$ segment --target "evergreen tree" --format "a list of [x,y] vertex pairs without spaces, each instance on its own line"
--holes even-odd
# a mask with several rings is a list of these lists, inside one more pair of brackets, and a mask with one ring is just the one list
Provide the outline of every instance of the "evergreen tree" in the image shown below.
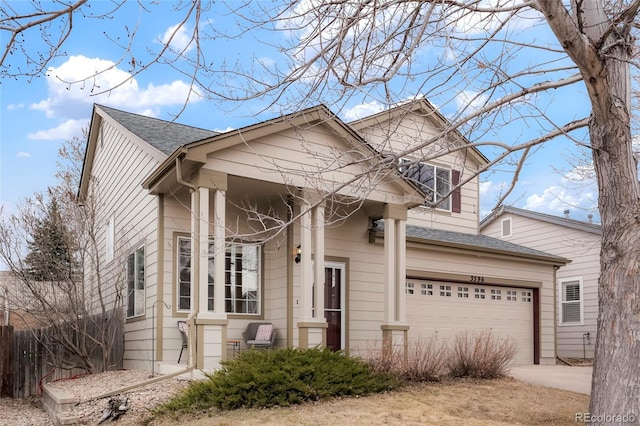
[[70,243],[70,233],[65,224],[58,203],[52,196],[47,204],[43,217],[36,222],[31,231],[31,237],[27,244],[29,251],[24,260],[26,267],[26,271],[33,280],[40,281],[62,281],[69,280],[75,268],[72,249]]

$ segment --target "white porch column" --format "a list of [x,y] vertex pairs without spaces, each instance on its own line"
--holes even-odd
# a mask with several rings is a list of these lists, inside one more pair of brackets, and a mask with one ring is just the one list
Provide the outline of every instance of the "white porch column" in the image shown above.
[[399,349],[406,359],[408,352],[408,334],[409,326],[406,320],[406,297],[405,292],[406,270],[406,230],[407,210],[405,206],[387,204],[384,209],[384,218],[385,222],[384,235],[385,277],[385,314],[384,321],[381,327],[383,336],[382,343],[382,350],[388,354]]
[[198,277],[197,283],[198,305],[197,309],[198,313],[203,313],[208,311],[208,256],[209,250],[208,246],[209,238],[209,188],[198,187],[197,191],[199,192],[199,203],[198,216],[199,222],[198,231],[198,235],[193,244],[194,250],[199,258],[197,271]]
[[406,323],[406,296],[405,292],[406,278],[406,220],[397,219],[395,223],[396,227],[395,237],[396,236],[395,250],[396,252],[396,276],[395,280],[396,284],[396,311],[395,320],[402,323]]
[[[324,317],[324,253],[325,249],[324,236],[324,205],[310,207],[319,200],[318,194],[302,191],[301,195],[305,202],[300,205],[301,210],[300,225],[301,248],[300,277],[300,312],[297,324],[299,336],[298,346],[302,348],[310,348],[318,346],[326,346],[326,333],[327,323]],[[314,295],[315,297],[315,311],[314,308]],[[312,262],[312,251],[314,256]]]
[[314,285],[315,295],[314,293],[315,307],[314,318],[324,320],[324,295],[325,273],[325,235],[324,231],[325,219],[324,215],[325,213],[323,204],[313,208],[312,214],[314,247]]
[[[225,281],[225,216],[226,208],[225,193],[227,182],[227,175],[207,169],[200,169],[199,173],[194,182],[198,187],[199,213],[199,223],[197,229],[194,229],[194,247],[198,247],[198,301],[197,307],[198,311],[194,321],[196,338],[190,341],[190,346],[196,346],[195,368],[199,370],[212,371],[220,367],[220,362],[226,359],[226,350],[227,328],[228,322],[224,307]],[[208,305],[209,267],[209,255],[214,255],[214,311],[210,311]],[[213,238],[213,248],[209,250],[209,242]]]
[[302,212],[300,219],[301,256],[300,269],[300,283],[301,287],[300,298],[300,315],[301,321],[309,321],[313,318],[312,309],[312,288],[313,282],[312,259],[312,242],[311,219],[311,213],[305,204],[300,207],[308,211]]
[[226,245],[226,208],[225,191],[217,189],[214,193],[214,214],[213,233],[215,260],[214,261],[214,312],[221,315],[225,314],[225,267]]
[[396,247],[395,249],[396,239],[395,234],[396,232],[395,219],[386,217],[384,220],[384,248],[385,268],[384,273],[385,295],[385,305],[384,303],[385,312],[384,317],[385,323],[392,323],[395,319],[395,311],[396,305],[395,301],[396,295],[395,287],[396,273]]

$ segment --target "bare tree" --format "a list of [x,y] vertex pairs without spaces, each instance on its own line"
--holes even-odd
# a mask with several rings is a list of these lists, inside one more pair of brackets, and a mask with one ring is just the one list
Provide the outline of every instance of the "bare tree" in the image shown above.
[[[265,110],[280,107],[290,110],[319,102],[330,103],[337,113],[355,99],[387,107],[420,95],[432,101],[448,118],[437,131],[398,150],[388,143],[400,129],[387,128],[387,141],[378,141],[384,154],[366,174],[354,178],[363,188],[389,176],[401,157],[412,156],[418,161],[426,161],[454,150],[464,151],[468,146],[453,146],[441,143],[445,138],[463,136],[490,154],[492,161],[477,174],[498,166],[511,169],[513,180],[497,203],[508,198],[525,164],[543,144],[565,139],[590,152],[598,185],[600,213],[603,231],[599,288],[600,302],[591,406],[592,415],[640,413],[640,323],[637,319],[640,293],[640,277],[637,266],[640,248],[636,242],[640,229],[638,218],[640,190],[631,138],[632,96],[630,75],[637,65],[636,33],[640,0],[597,0],[454,1],[360,0],[344,1],[315,0],[278,3],[229,3],[227,12],[238,18],[237,34],[220,34],[212,27],[201,26],[213,3],[198,1],[182,4],[183,18],[172,34],[189,22],[191,51],[172,49],[171,36],[154,56],[141,65],[131,54],[132,39],[123,45],[122,61],[130,63],[132,77],[153,64],[166,64],[188,75],[195,91],[221,100],[267,100]],[[60,21],[65,32],[74,16],[81,16],[87,5],[80,1],[57,10],[15,14],[3,5],[0,30],[11,34],[0,68],[3,77],[38,74],[60,50],[64,37],[49,42],[50,49],[27,72],[9,68],[8,58],[21,50],[19,34]],[[206,58],[206,44],[218,37],[237,37],[256,28],[286,33],[291,44],[278,47],[286,56],[284,62],[225,63],[214,68]],[[582,100],[565,100],[581,91]],[[335,161],[332,166],[338,169],[348,164]],[[583,115],[575,104],[586,104]],[[460,185],[474,178],[467,174]]]
[[[10,268],[11,278],[7,297],[15,315],[21,316],[31,330],[47,329],[45,333],[33,333],[37,338],[41,339],[53,367],[66,370],[79,369],[92,373],[117,367],[121,364],[121,356],[113,348],[121,348],[123,313],[124,270],[107,279],[101,271],[99,261],[95,217],[95,199],[89,196],[82,207],[76,202],[76,190],[83,157],[83,142],[78,138],[65,142],[61,148],[57,186],[49,188],[48,195],[37,194],[21,203],[16,213],[2,216],[0,223],[0,258]],[[55,273],[33,274],[33,258],[25,253],[25,242],[29,242],[29,253],[50,251],[49,242],[44,238],[32,238],[41,231],[41,224],[50,212],[52,200],[59,206],[56,215],[65,225],[63,234],[58,236],[69,250],[65,255],[70,257],[74,267],[55,268]]]

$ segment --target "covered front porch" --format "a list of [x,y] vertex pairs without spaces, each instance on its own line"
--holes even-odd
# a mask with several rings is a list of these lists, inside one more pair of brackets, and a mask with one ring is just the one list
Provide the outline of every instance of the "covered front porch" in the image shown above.
[[[160,193],[165,264],[169,265],[160,293],[170,309],[158,309],[156,352],[158,373],[172,372],[187,368],[208,371],[218,368],[219,363],[248,347],[241,335],[251,321],[275,324],[276,347],[327,347],[348,352],[364,339],[376,340],[381,348],[406,347],[408,328],[404,295],[407,206],[374,200],[356,202],[324,196],[316,190],[303,189],[218,172],[200,167],[191,171],[189,180],[177,178],[171,190]],[[359,262],[358,258],[376,258],[380,273],[367,277],[369,290],[375,293],[382,289],[382,316],[351,315],[351,299],[356,289],[350,287],[351,266]],[[368,229],[374,219],[385,221],[384,247],[370,243]],[[176,324],[181,319],[188,324],[188,345],[177,363],[182,344]],[[351,321],[356,321],[358,330],[352,330]],[[182,164],[175,167],[184,173]],[[226,262],[215,262],[222,257]],[[314,286],[321,281],[325,286]]]

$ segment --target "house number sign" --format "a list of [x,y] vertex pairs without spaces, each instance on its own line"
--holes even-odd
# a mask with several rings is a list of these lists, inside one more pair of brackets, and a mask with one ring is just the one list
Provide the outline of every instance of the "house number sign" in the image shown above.
[[471,275],[470,277],[470,281],[473,282],[482,283],[485,281],[485,277],[483,276],[479,276]]

